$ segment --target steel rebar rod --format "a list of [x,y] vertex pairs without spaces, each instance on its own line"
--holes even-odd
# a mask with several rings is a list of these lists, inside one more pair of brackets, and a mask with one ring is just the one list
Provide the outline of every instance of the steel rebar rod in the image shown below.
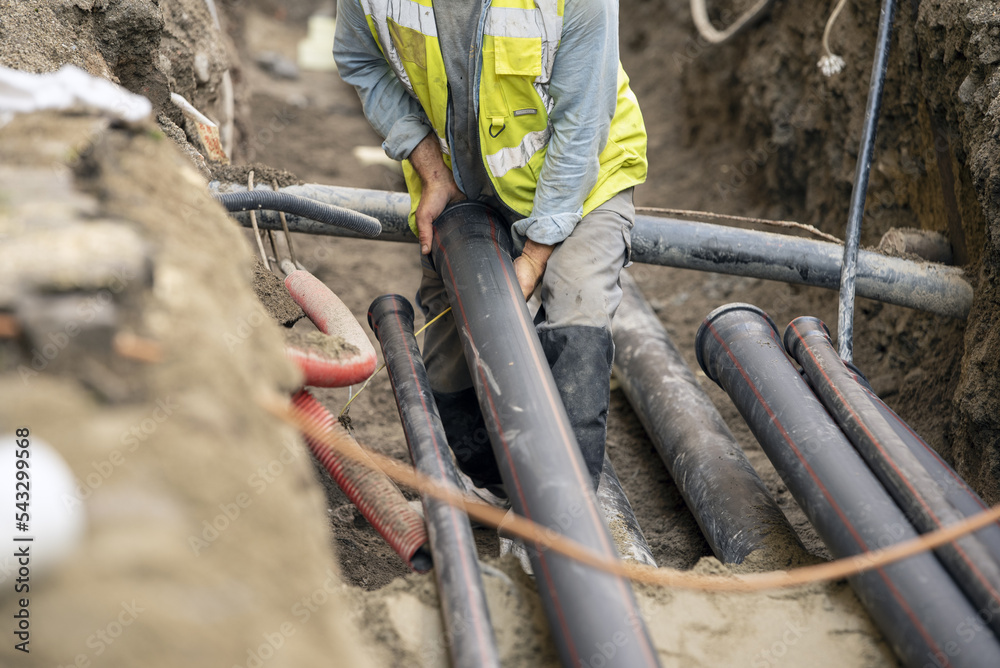
[[861,230],[880,113],[889,54],[896,0],[883,0],[881,10],[875,54],[872,66],[869,91],[862,134],[854,178],[840,279],[840,294],[838,312],[838,348],[840,356],[847,362],[853,361],[853,328],[854,322],[855,286]]
[[[573,539],[608,558],[616,558],[615,546],[601,515],[575,437],[518,284],[511,258],[512,244],[505,225],[494,211],[475,202],[453,204],[435,221],[432,259],[446,286],[493,450],[514,511]],[[563,665],[656,666],[660,664],[628,581],[580,564],[563,556],[527,545],[541,598]]]
[[[698,360],[706,374],[726,390],[789,489],[835,558],[851,556],[913,538],[917,533],[786,356],[775,325],[763,311],[747,304],[729,304],[713,311],[701,325],[696,340]],[[915,668],[935,663],[956,667],[1000,665],[1000,644],[979,620],[975,610],[934,555],[924,553],[894,564],[852,576],[848,581],[902,663]],[[977,624],[973,633],[966,633],[967,624]]]
[[[632,259],[636,262],[773,280],[838,290],[844,249],[838,244],[785,235],[675,219],[638,215],[632,233]],[[973,291],[960,268],[887,256],[861,250],[857,255],[856,292],[863,297],[957,318],[966,318],[971,307]],[[313,185],[287,187],[281,190],[366,213],[380,220],[383,228],[380,240],[417,243],[408,226],[409,200],[407,193]],[[294,232],[335,236],[361,237],[353,232],[288,215],[288,228]],[[258,224],[263,229],[282,229],[277,213],[258,212]],[[250,226],[248,214],[232,214],[243,226]],[[225,184],[237,191],[241,186]]]
[[800,545],[797,536],[710,399],[705,393],[631,276],[625,271],[620,278],[624,297],[614,320],[615,375],[716,557],[725,563],[742,563],[750,552],[781,546]]
[[[787,350],[802,368],[811,387],[858,452],[919,532],[927,533],[959,521],[964,517],[947,501],[946,495],[855,380],[834,348],[825,324],[817,318],[805,316],[794,319],[786,328],[783,339]],[[936,549],[935,553],[977,608],[1000,610],[1000,568],[976,536],[970,535]],[[1000,615],[992,615],[988,623],[996,631],[1000,631]]]
[[[422,499],[434,564],[434,571],[440,593],[441,609],[453,665],[457,668],[499,668],[500,661],[480,573],[476,546],[467,515],[455,506],[422,494]],[[413,330],[414,311],[409,302],[399,295],[386,295],[376,299],[369,308],[368,321],[380,343],[408,445],[416,470],[436,480],[461,488]]]

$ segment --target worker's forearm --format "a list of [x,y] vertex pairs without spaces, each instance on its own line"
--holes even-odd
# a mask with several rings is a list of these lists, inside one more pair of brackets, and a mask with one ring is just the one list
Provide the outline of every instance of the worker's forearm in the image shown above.
[[454,186],[455,182],[452,172],[444,163],[439,143],[435,134],[431,131],[420,142],[409,155],[408,159],[420,177],[425,190],[440,185],[449,185]]
[[451,170],[445,165],[436,135],[431,131],[411,152],[408,159],[422,181],[422,188],[419,202],[415,213],[415,217],[422,254],[429,254],[433,235],[432,224],[448,204],[465,198],[456,184]]

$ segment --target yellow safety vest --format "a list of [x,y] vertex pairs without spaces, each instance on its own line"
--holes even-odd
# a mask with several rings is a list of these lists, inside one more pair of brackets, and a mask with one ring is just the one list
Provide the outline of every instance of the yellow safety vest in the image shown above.
[[[548,121],[553,102],[547,90],[562,30],[564,0],[493,0],[488,8],[482,38],[482,52],[478,116],[480,148],[487,172],[499,198],[515,212],[528,217],[532,211],[535,191],[552,129]],[[421,104],[439,140],[446,165],[451,168],[450,150],[446,136],[448,93],[447,77],[436,29],[432,0],[360,0],[372,33],[385,58],[402,84]],[[625,188],[644,182],[646,174],[646,133],[637,101],[628,84],[628,78],[619,62],[617,106],[610,128],[609,140],[599,156],[600,168],[596,183],[583,204],[584,216]],[[403,161],[404,175],[411,198],[410,226],[416,234],[415,213],[421,192],[421,180],[409,161]]]

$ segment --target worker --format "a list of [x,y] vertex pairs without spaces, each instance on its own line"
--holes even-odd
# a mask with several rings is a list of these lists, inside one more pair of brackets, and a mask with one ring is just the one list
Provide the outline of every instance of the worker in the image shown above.
[[[630,232],[634,221],[633,187],[646,179],[646,134],[640,110],[618,58],[618,2],[600,0],[339,0],[334,55],[342,78],[357,89],[368,121],[383,138],[386,155],[401,162],[411,201],[410,226],[419,239],[423,272],[416,300],[427,318],[434,318],[449,306],[444,286],[430,255],[434,221],[449,203],[467,199],[489,203],[508,222],[518,255],[513,262],[525,299],[539,288],[541,307],[536,329],[596,491],[603,465],[613,352],[612,319],[622,297],[618,274],[630,261]],[[453,317],[449,312],[426,330],[423,357],[449,443],[463,472],[487,495],[506,496],[484,424]]]

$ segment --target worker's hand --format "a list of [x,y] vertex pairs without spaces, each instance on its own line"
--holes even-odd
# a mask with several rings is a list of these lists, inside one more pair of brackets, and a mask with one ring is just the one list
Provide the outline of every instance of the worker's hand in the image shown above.
[[430,252],[433,235],[433,222],[442,212],[448,204],[465,199],[464,195],[458,188],[449,172],[446,179],[424,183],[419,203],[415,215],[421,252],[424,256]]
[[523,296],[527,300],[535,290],[541,281],[548,260],[555,246],[540,244],[529,239],[525,243],[524,249],[519,257],[514,260],[514,267]]
[[451,171],[444,163],[439,142],[435,134],[431,131],[416,146],[407,158],[417,172],[422,182],[422,192],[415,215],[418,236],[422,254],[426,255],[430,253],[433,231],[433,222],[442,212],[449,203],[465,199],[464,194],[458,189]]

